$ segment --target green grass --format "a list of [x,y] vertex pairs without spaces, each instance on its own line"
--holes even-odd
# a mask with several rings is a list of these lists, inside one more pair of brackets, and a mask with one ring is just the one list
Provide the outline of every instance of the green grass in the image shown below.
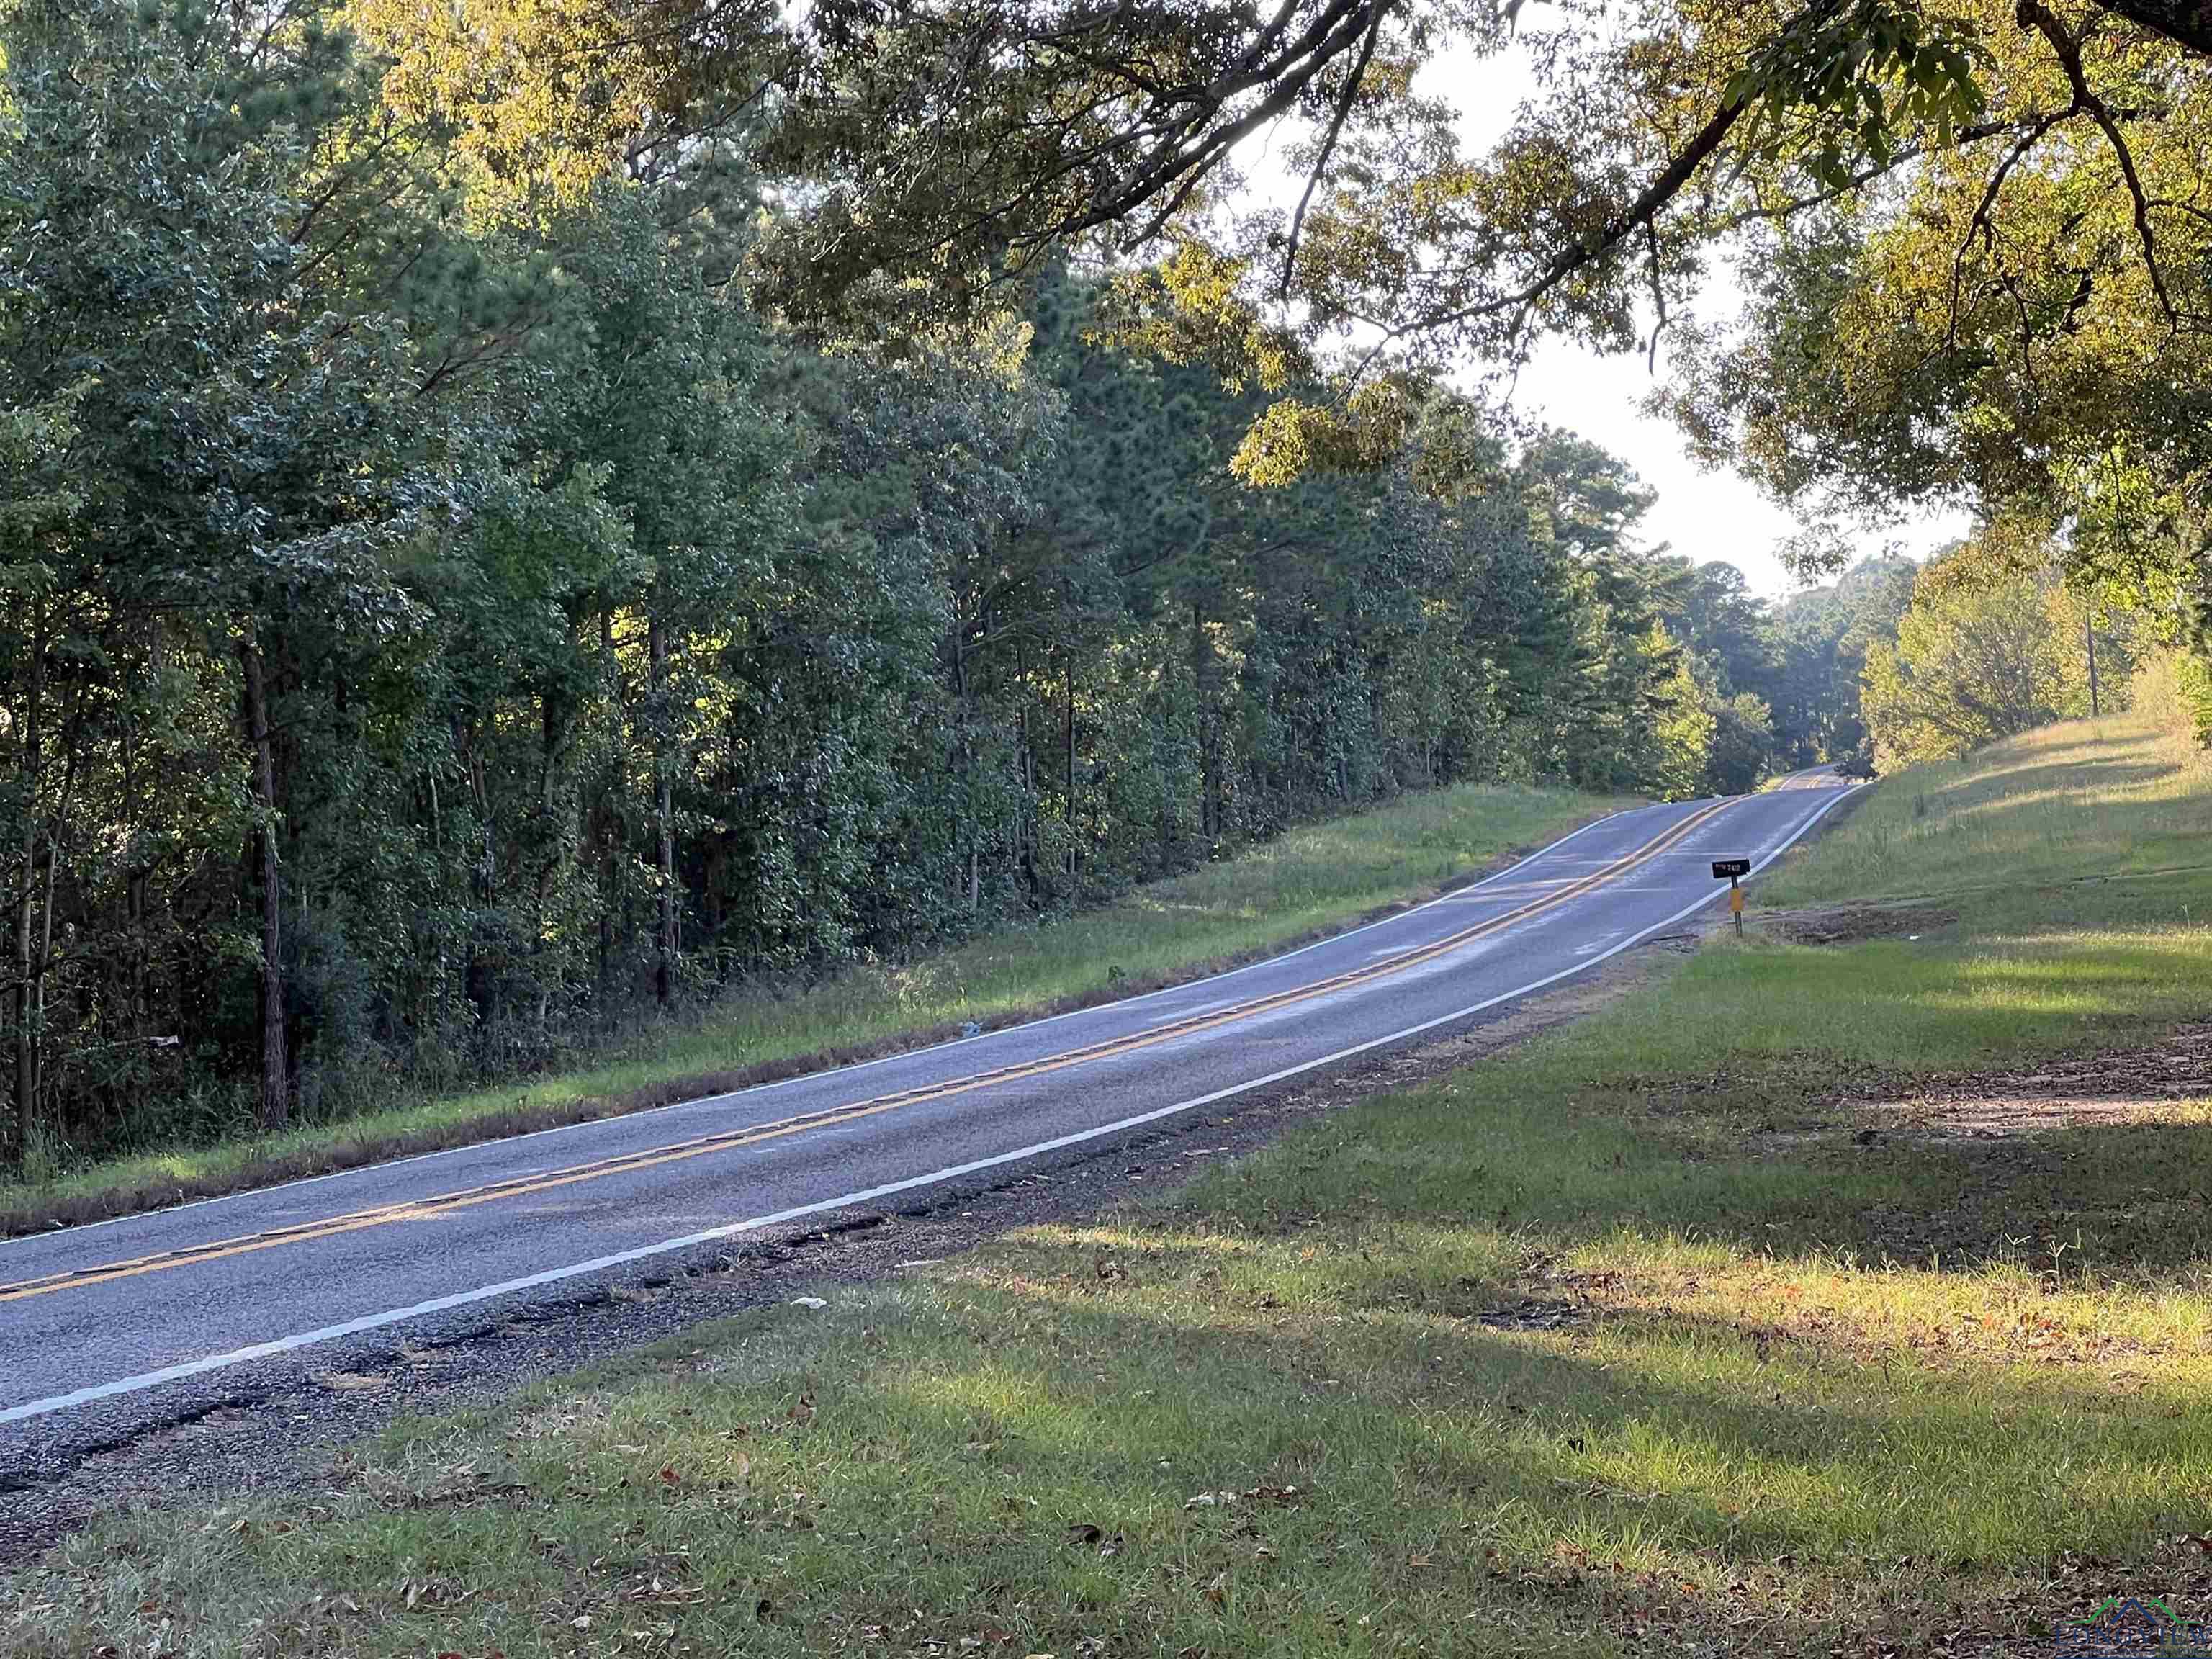
[[[1902,775],[1754,893],[1754,921],[1875,889],[1946,918],[1929,932],[1814,948],[1758,927],[1501,1059],[1314,1121],[1275,1147],[1095,1227],[1042,1227],[884,1285],[824,1288],[827,1309],[768,1308],[477,1413],[406,1423],[351,1455],[325,1491],[115,1518],[0,1584],[0,1638],[23,1653],[653,1654],[1942,1654],[2047,1652],[2052,1628],[2123,1589],[2212,1617],[2212,1103],[2202,1071],[2154,1064],[2212,1004],[2200,874],[2145,875],[2212,826],[2212,776],[2139,722],[2045,732],[1955,767]],[[2129,1109],[2118,1117],[1981,1139],[1940,1133],[1944,1113],[2094,1086]],[[2075,883],[2128,857],[2134,880]]]
[[1960,902],[1985,927],[2072,927],[2099,919],[2212,917],[2212,844],[2208,846],[2205,759],[2184,737],[2128,717],[2057,725],[1962,761],[1913,768],[1887,781],[1826,839],[1818,858],[1796,860],[1761,892],[1762,903],[1790,904],[1930,897]]
[[386,1109],[214,1145],[172,1146],[40,1171],[30,1181],[0,1176],[0,1221],[33,1230],[52,1215],[82,1220],[169,1201],[705,1092],[751,1079],[746,1072],[883,1049],[972,1020],[988,1025],[1201,972],[1346,923],[1371,910],[1420,896],[1632,802],[1547,788],[1469,786],[1415,795],[1379,810],[1296,830],[1233,859],[1134,890],[1118,902],[1042,925],[999,930],[907,965],[863,967],[806,988],[732,996],[697,1023],[672,1024],[624,1058],[587,1069],[439,1099],[401,1098]]

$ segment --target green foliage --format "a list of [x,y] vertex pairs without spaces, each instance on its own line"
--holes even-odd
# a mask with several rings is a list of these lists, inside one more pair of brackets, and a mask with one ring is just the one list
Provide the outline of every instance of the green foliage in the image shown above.
[[1504,781],[1688,793],[1756,775],[1759,720],[1726,673],[1762,623],[1741,593],[1704,619],[1693,661],[1663,624],[1674,568],[1637,545],[1649,495],[1613,457],[1560,433],[1513,447],[1480,402],[1409,374],[1348,392],[1248,301],[1245,264],[1188,244],[1161,267],[1110,280],[1042,259],[1003,308],[878,343],[806,341],[762,311],[738,275],[757,270],[765,208],[749,132],[702,83],[668,158],[677,48],[606,33],[617,13],[487,0],[430,22],[373,2],[250,15],[149,0],[10,0],[0,11],[11,128],[0,155],[0,888],[10,904],[13,1142],[59,1157],[360,1112],[390,1086],[461,1087],[571,1061],[764,978],[895,963],[984,927],[1050,914],[1409,787]]
[[[1923,570],[1892,644],[1876,641],[1865,656],[1863,715],[1883,768],[1950,758],[2056,720],[2089,712],[2088,614],[2063,586],[2047,578],[2012,577],[1992,582],[1972,580],[1962,573],[1963,556],[1957,554]],[[2124,684],[2124,659],[2106,643],[2105,670],[2116,687]]]
[[[1660,687],[1663,711],[1653,727],[1650,766],[1659,793],[1666,799],[1688,799],[1698,793],[1704,782],[1719,723],[1707,702],[1688,662],[1675,655],[1674,672]],[[1655,626],[1648,647],[1655,656],[1671,654],[1663,627]]]
[[1721,84],[1721,104],[1748,106],[1752,117],[1738,142],[1771,163],[1787,157],[1825,189],[1845,188],[1863,165],[1887,168],[1901,146],[1923,133],[1936,146],[1946,146],[1988,103],[1981,82],[1990,58],[1963,20],[1932,14],[1923,5],[1886,0],[1859,0],[1847,6],[1814,6],[1791,17],[1753,58]]
[[2129,692],[2130,706],[2166,731],[2185,733],[2198,747],[2212,746],[2212,666],[2197,653],[2170,650],[2154,653],[2139,669]]
[[[2206,394],[2212,374],[2198,273],[2212,247],[2206,219],[2190,205],[2202,191],[2212,75],[2201,17],[2164,4],[2115,4],[2069,11],[2033,3],[1907,6],[1923,43],[1948,33],[1964,63],[1934,65],[1948,102],[1887,107],[1863,143],[1813,159],[1785,144],[1760,152],[1744,178],[1756,201],[1712,222],[1753,222],[1744,270],[1752,301],[1735,328],[1683,331],[1668,404],[1707,455],[1742,464],[1781,496],[1818,514],[1839,508],[1893,513],[1901,501],[1972,504],[1983,523],[1975,556],[1991,574],[2039,574],[2057,557],[2070,588],[2105,617],[2125,610],[2159,639],[2206,651],[2200,620],[2212,570],[2205,560]],[[1962,71],[1977,91],[1957,97]],[[1869,63],[1893,47],[1873,41]]]
[[1785,765],[1804,765],[1851,757],[1868,742],[1862,711],[1861,673],[1869,647],[1894,635],[1899,620],[1910,603],[1918,568],[1907,559],[1882,558],[1863,561],[1829,586],[1806,589],[1782,605],[1776,617],[1777,661],[1773,678],[1758,688],[1768,699]]

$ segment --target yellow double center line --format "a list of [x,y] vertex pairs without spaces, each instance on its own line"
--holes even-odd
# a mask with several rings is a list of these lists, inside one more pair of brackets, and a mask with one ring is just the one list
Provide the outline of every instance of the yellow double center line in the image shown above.
[[434,1219],[476,1206],[782,1139],[1137,1051],[1281,1010],[1407,970],[1565,905],[1663,854],[1732,802],[1723,799],[1692,813],[1644,844],[1593,872],[1498,915],[1407,951],[1319,981],[1049,1056],[749,1127],[419,1199],[368,1208],[328,1218],[1,1285],[0,1304],[404,1222]]

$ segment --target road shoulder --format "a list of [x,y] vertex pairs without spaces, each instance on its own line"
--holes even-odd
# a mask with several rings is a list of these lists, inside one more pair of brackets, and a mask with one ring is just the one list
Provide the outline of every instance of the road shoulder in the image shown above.
[[618,1357],[700,1323],[778,1304],[820,1287],[868,1283],[945,1260],[1008,1232],[1040,1225],[1080,1227],[1172,1191],[1214,1161],[1230,1161],[1271,1145],[1293,1127],[1386,1091],[1437,1079],[1610,1003],[1692,951],[1708,924],[1653,939],[1578,976],[1494,1011],[1460,1030],[1225,1101],[1219,1108],[1022,1165],[994,1180],[932,1188],[910,1206],[848,1211],[755,1237],[691,1271],[641,1270],[532,1310],[526,1319],[498,1314],[434,1346],[400,1340],[295,1387],[240,1385],[125,1435],[77,1441],[67,1431],[41,1436],[34,1451],[0,1430],[0,1564],[22,1560],[121,1504],[183,1504],[261,1490],[315,1490],[343,1467],[348,1446],[404,1416],[466,1408],[594,1362]]

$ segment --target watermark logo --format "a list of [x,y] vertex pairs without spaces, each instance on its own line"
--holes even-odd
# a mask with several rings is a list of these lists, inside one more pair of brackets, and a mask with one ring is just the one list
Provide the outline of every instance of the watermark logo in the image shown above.
[[2062,1625],[2056,1634],[2054,1652],[2069,1659],[2212,1659],[2212,1625],[2185,1621],[2160,1600],[2151,1596],[2112,1596],[2086,1618]]

